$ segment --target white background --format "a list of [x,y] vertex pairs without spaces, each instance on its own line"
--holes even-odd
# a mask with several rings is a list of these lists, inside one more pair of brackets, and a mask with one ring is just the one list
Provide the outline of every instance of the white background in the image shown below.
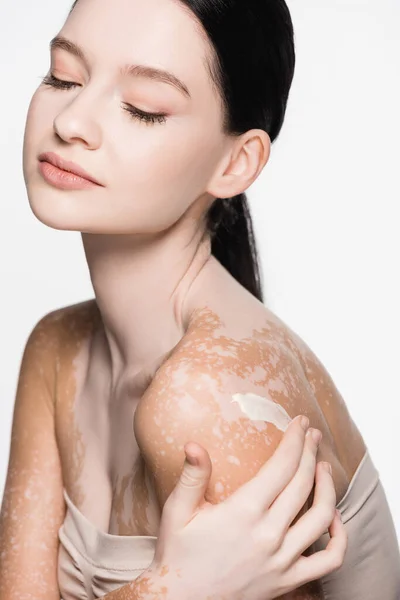
[[[249,193],[264,272],[266,304],[307,342],[330,372],[367,444],[382,479],[400,538],[399,400],[400,348],[399,223],[400,67],[400,3],[396,0],[329,0],[288,1],[296,32],[297,66],[283,129],[272,149],[271,159]],[[19,363],[27,336],[38,319],[50,310],[93,297],[79,233],[56,231],[41,224],[30,211],[22,174],[22,145],[26,114],[31,96],[49,67],[49,41],[61,28],[73,0],[0,2],[0,155],[1,215],[0,256],[0,411],[0,494],[3,490],[8,462],[10,430]]]

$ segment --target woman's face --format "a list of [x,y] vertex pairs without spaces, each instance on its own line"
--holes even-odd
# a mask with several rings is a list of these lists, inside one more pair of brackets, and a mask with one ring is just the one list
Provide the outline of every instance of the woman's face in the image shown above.
[[[180,3],[173,0],[80,0],[58,35],[81,48],[86,59],[80,58],[60,46],[51,49],[51,65],[48,75],[77,85],[61,90],[42,83],[33,95],[28,111],[23,150],[23,169],[30,205],[37,218],[50,227],[94,233],[150,233],[164,230],[173,224],[198,200],[197,205],[209,198],[207,187],[226,148],[227,137],[221,131],[222,114],[218,97],[210,79],[205,62],[208,46],[194,18]],[[40,172],[38,156],[44,152],[54,152],[66,160],[73,161],[103,185],[82,190],[64,190],[49,184]],[[121,73],[125,65],[144,65],[168,71],[186,86],[188,94],[175,85],[144,75]],[[166,114],[165,118],[155,119],[154,123],[141,120],[128,112],[129,105],[140,112]]]

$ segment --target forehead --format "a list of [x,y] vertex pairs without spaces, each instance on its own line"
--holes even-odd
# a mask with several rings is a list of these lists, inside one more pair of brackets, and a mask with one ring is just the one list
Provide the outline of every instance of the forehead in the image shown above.
[[128,63],[144,64],[169,70],[184,81],[191,90],[199,89],[203,94],[205,86],[212,89],[206,62],[211,53],[206,36],[195,16],[179,0],[80,0],[59,33],[82,47],[92,68],[117,69]]

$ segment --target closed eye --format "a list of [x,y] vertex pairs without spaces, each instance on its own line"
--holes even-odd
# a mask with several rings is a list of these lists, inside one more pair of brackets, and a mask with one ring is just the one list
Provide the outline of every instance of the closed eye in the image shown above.
[[[138,119],[147,123],[155,124],[155,122],[164,123],[166,122],[166,115],[162,113],[150,113],[142,111],[133,106],[127,103],[124,108],[134,119]],[[51,87],[64,90],[68,90],[81,85],[73,82],[57,79],[54,75],[50,74],[42,78],[42,83]]]
[[166,123],[166,115],[161,113],[149,113],[142,111],[131,105],[127,104],[124,109],[134,117],[132,118],[137,118],[144,121],[153,123],[157,122],[162,123]]

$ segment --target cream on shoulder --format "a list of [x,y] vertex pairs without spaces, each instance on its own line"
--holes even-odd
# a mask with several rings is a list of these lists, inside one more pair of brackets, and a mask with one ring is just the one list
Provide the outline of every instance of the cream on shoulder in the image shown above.
[[285,431],[292,419],[281,405],[265,397],[250,393],[243,394],[237,393],[232,396],[233,400],[230,402],[235,402],[239,404],[241,410],[245,414],[252,420],[261,421],[265,421],[273,424],[277,428],[282,431]]

